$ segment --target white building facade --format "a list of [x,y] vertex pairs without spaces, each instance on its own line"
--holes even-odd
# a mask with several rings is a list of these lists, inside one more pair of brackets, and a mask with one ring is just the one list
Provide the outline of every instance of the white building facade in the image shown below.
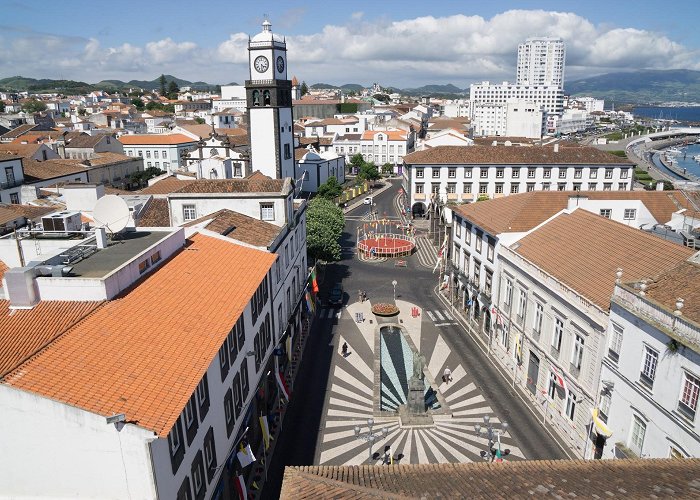
[[542,107],[548,113],[561,113],[563,110],[563,91],[558,85],[521,85],[505,82],[496,85],[486,81],[479,84],[472,84],[470,87],[470,103],[472,107],[472,117],[474,108],[477,103],[485,103],[504,104],[513,99],[520,101],[534,102],[537,105]]
[[155,167],[169,173],[175,173],[187,163],[183,160],[183,154],[195,149],[197,142],[190,137],[180,134],[169,134],[167,135],[125,135],[120,137],[119,140],[124,147],[124,153],[129,156],[139,157],[143,158],[144,168]]
[[540,37],[529,38],[518,46],[518,53],[516,79],[516,85],[553,85],[563,89],[565,58],[565,47],[562,38]]

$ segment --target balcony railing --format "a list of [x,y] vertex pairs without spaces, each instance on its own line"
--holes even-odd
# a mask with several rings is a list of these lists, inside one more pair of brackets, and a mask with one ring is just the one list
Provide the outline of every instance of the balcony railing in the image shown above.
[[16,180],[12,181],[6,182],[0,182],[0,189],[8,189],[20,186],[22,183],[22,181]]

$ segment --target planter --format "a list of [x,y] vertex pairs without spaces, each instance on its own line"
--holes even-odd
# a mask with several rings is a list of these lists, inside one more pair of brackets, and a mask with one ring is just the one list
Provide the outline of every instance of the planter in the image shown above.
[[378,303],[373,305],[371,309],[373,314],[377,316],[385,317],[389,317],[393,316],[398,315],[400,311],[398,307],[394,304],[382,303]]

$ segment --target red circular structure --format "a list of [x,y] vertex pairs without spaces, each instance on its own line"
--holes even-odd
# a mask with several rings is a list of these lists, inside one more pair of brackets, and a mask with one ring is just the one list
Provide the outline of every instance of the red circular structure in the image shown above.
[[358,250],[369,256],[382,257],[394,257],[410,255],[415,247],[415,240],[411,237],[399,234],[384,234],[374,237],[367,237],[358,241]]

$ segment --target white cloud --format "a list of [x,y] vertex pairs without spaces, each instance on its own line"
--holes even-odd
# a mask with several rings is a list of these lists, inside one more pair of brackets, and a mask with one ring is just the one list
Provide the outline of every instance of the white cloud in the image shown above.
[[[368,21],[362,12],[354,12],[345,24],[327,24],[316,32],[286,36],[290,73],[307,82],[347,83],[352,82],[367,84],[373,82],[404,87],[416,86],[426,83],[453,83],[464,88],[471,82],[485,80],[500,81],[514,79],[517,45],[530,36],[558,36],[564,38],[567,49],[567,80],[612,71],[646,68],[662,69],[675,68],[700,69],[699,52],[672,40],[665,34],[629,27],[595,25],[582,16],[572,13],[537,10],[510,10],[487,19],[479,16],[457,15],[441,17],[427,16],[395,21],[385,19]],[[94,82],[104,78],[153,78],[161,73],[173,74],[183,78],[223,83],[247,78],[249,33],[232,33],[218,45],[206,47],[191,41],[178,41],[169,37],[139,45],[128,43],[105,47],[95,38],[64,37],[18,30],[7,30],[0,38],[0,75],[23,74],[32,76],[73,78]],[[303,13],[303,9],[291,9],[288,13],[292,23]],[[284,29],[272,27],[284,35]]]

